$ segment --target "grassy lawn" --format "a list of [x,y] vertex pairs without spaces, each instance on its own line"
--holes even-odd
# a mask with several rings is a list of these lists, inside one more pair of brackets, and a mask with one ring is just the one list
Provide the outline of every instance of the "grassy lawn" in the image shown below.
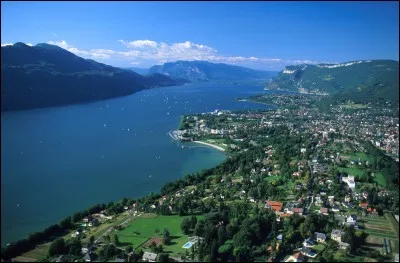
[[313,249],[315,249],[318,253],[322,252],[325,248],[325,245],[323,244],[319,244],[313,247]]
[[[182,220],[187,217],[171,216],[155,216],[150,218],[143,217],[139,217],[129,223],[127,227],[117,232],[116,233],[119,239],[124,245],[133,244],[135,247],[141,244],[151,237],[162,237],[162,233],[166,227],[170,233],[172,237],[171,245],[163,245],[165,251],[176,255],[180,253],[184,254],[186,249],[181,247],[188,241],[188,236],[183,234],[180,227]],[[198,221],[203,216],[197,216]]]
[[20,256],[16,257],[14,260],[18,262],[34,262],[44,258],[47,257],[49,248],[51,243],[50,242],[38,246],[34,249],[25,253]]
[[275,181],[283,177],[279,175],[280,176],[269,176],[264,178],[265,180],[271,182],[271,181]]
[[366,153],[359,152],[355,152],[357,153],[353,153],[349,155],[348,155],[352,161],[354,159],[358,161],[358,159],[362,160],[363,161],[367,161],[372,162],[372,158],[365,154]]
[[361,178],[363,176],[364,170],[360,168],[348,168],[338,167],[338,170],[341,172],[345,172],[356,177],[357,178]]
[[387,185],[387,182],[385,177],[384,176],[381,172],[379,172],[375,174],[375,181],[380,185],[384,187],[388,186]]

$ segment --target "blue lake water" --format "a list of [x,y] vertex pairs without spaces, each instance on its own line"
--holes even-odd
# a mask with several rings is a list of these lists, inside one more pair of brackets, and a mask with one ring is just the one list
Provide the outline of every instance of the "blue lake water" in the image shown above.
[[187,85],[144,90],[129,96],[89,104],[1,113],[1,234],[2,246],[10,242],[26,237],[30,232],[39,231],[73,213],[87,208],[95,204],[119,200],[123,197],[136,198],[159,190],[165,183],[178,179],[185,174],[216,166],[226,158],[224,153],[207,146],[193,146],[182,148],[180,143],[174,141],[168,136],[168,132],[178,128],[181,114],[208,112],[218,109],[223,110],[267,108],[267,106],[248,102],[238,102],[234,99],[267,92],[261,86],[212,84],[189,84]]

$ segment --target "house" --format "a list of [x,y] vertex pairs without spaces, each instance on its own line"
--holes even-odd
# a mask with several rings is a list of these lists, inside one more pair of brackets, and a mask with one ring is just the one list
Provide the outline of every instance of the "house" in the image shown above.
[[125,259],[117,258],[116,258],[112,261],[110,262],[125,262]]
[[304,209],[302,208],[292,208],[291,212],[295,214],[302,215],[304,211]]
[[303,246],[307,248],[307,247],[311,247],[315,246],[315,242],[310,238],[308,238],[303,241]]
[[374,208],[371,213],[371,215],[378,216],[378,212],[377,212],[376,208]]
[[313,251],[313,250],[307,247],[304,247],[300,249],[300,252],[304,255],[308,257],[314,258],[317,254],[314,252]]
[[335,229],[333,229],[331,233],[331,239],[332,239],[340,243],[341,241],[341,239],[344,233],[343,232],[343,231]]
[[91,221],[90,221],[88,225],[91,227],[94,226],[98,226],[99,224],[99,220],[96,218],[95,218]]
[[317,240],[317,242],[321,243],[325,243],[326,239],[326,235],[323,233],[315,232],[314,235],[315,240]]
[[56,262],[68,262],[68,256],[64,255],[59,256],[56,260]]
[[331,211],[335,212],[339,212],[340,210],[339,206],[336,205],[332,207]]
[[328,215],[328,208],[322,208],[324,207],[320,208],[320,213],[326,215]]
[[285,262],[303,262],[305,258],[304,259],[304,255],[299,252],[295,253],[294,255],[292,255],[285,260]]
[[328,196],[328,201],[329,203],[333,203],[334,201],[334,196]]
[[353,225],[355,224],[357,219],[356,215],[349,215],[346,220],[346,223],[349,225]]
[[143,256],[142,257],[142,261],[145,262],[156,262],[157,254],[149,252],[144,252]]
[[342,181],[346,183],[348,183],[346,184],[350,187],[349,188],[353,190],[355,187],[355,183],[354,176],[350,176],[350,175],[347,177],[342,177]]
[[350,244],[343,242],[339,242],[339,249],[350,249]]
[[86,253],[83,259],[86,261],[84,262],[91,262],[92,259],[90,253]]
[[93,220],[94,218],[90,215],[86,217],[83,219],[83,222],[87,223]]
[[301,172],[297,171],[291,174],[294,176],[299,176],[301,174],[299,173]]
[[271,209],[276,212],[280,212],[282,210],[283,204],[284,203],[273,201],[266,201],[265,204],[265,208],[270,209]]
[[366,209],[368,207],[368,203],[360,203],[359,206],[364,209]]
[[399,262],[399,253],[395,253],[394,256],[394,262]]

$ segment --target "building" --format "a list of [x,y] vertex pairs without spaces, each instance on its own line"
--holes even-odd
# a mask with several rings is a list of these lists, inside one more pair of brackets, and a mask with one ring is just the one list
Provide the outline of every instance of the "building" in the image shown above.
[[368,207],[368,203],[360,203],[359,206],[364,209],[366,209]]
[[304,240],[303,243],[303,247],[311,247],[315,246],[315,242],[310,238],[308,238]]
[[292,255],[285,260],[285,262],[303,262],[305,258],[304,259],[304,255],[299,252],[295,253],[294,255]]
[[302,208],[292,208],[291,212],[295,214],[302,215],[304,211],[304,209]]
[[142,261],[145,262],[156,262],[157,254],[149,252],[144,252],[143,256],[142,257]]
[[355,183],[354,176],[350,176],[350,175],[347,177],[342,177],[342,181],[346,183],[348,183],[346,184],[350,187],[349,188],[353,190],[355,187]]
[[320,213],[326,215],[328,215],[328,208],[320,208]]
[[349,215],[346,220],[346,223],[349,225],[354,225],[356,223],[357,217],[354,215]]
[[344,233],[343,232],[343,231],[335,229],[333,231],[332,229],[331,235],[331,239],[336,241],[340,243],[341,241],[341,239]]
[[266,201],[265,206],[265,208],[270,209],[271,209],[276,212],[278,212],[282,211],[283,203],[274,201]]
[[350,249],[350,244],[343,242],[339,242],[339,249],[346,249],[344,250],[349,249]]
[[326,235],[323,233],[315,232],[314,235],[315,240],[317,240],[317,242],[321,243],[325,243],[326,239]]

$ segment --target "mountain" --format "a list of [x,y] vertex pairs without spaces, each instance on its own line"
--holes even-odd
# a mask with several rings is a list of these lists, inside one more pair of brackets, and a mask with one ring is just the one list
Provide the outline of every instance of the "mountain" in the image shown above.
[[118,68],[103,64],[90,59],[85,59],[57,46],[46,44],[38,44],[32,47],[20,42],[10,46],[1,47],[1,111],[7,111],[65,105],[89,102],[131,94],[140,90],[160,86],[177,85],[182,83],[160,74],[153,74],[149,76],[143,76],[132,71]]
[[299,65],[287,67],[276,76],[266,87],[266,89],[275,90],[287,90],[303,92],[331,94],[339,98],[340,96],[348,98],[358,97],[364,100],[373,99],[398,100],[399,90],[399,62],[392,60],[369,60],[365,61],[355,61],[337,64]]
[[192,82],[215,81],[235,81],[258,80],[262,79],[266,80],[271,78],[277,74],[275,72],[267,71],[255,70],[243,67],[229,65],[221,63],[216,64],[205,61],[177,61],[154,66],[149,69],[149,73],[159,73],[178,79],[186,79]]
[[126,67],[125,69],[131,70],[139,74],[143,75],[147,75],[149,71],[149,69],[148,68],[144,68],[130,67]]

